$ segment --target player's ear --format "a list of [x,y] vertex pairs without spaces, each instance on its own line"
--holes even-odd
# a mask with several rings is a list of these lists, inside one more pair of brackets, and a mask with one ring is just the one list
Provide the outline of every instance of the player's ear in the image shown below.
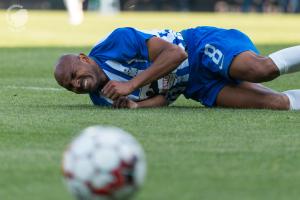
[[90,63],[90,61],[89,57],[84,54],[85,53],[81,53],[79,54],[79,58],[82,62],[89,63]]

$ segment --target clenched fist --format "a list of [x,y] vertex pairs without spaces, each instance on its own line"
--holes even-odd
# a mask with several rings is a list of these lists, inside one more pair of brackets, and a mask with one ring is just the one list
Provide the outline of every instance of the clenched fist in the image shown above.
[[122,96],[126,96],[133,92],[134,89],[130,82],[125,82],[113,81],[109,81],[103,88],[101,92],[102,92],[103,95],[110,99],[115,100]]

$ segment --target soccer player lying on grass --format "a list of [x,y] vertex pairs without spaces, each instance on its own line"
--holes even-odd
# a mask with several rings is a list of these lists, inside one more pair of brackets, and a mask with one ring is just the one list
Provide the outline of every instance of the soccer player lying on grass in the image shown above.
[[300,45],[278,51],[266,57],[260,55],[253,43],[245,34],[233,29],[228,30],[211,27],[199,27],[176,32],[169,30],[150,32],[141,31],[133,28],[118,28],[107,37],[96,45],[87,56],[83,54],[75,55],[65,55],[60,58],[56,66],[54,75],[58,83],[67,89],[76,93],[89,93],[91,99],[95,105],[110,106],[117,108],[134,108],[166,106],[176,100],[180,94],[197,101],[208,107],[253,108],[288,110],[300,110],[300,90],[293,90],[282,92],[277,92],[263,86],[259,83],[272,80],[284,74],[300,71]]

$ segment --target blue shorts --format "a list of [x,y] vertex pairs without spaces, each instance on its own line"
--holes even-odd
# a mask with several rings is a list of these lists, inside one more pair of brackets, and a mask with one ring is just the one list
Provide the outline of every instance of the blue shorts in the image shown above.
[[200,102],[204,105],[210,107],[214,106],[218,95],[224,86],[231,84],[237,84],[241,81],[232,79],[229,75],[229,69],[234,58],[241,53],[247,51],[251,51],[260,54],[248,36],[238,30],[230,29],[229,30],[212,27],[198,27],[193,29],[189,29],[182,31],[183,37],[187,44],[188,57],[191,69],[189,81],[187,88],[184,94],[186,98],[190,98]]

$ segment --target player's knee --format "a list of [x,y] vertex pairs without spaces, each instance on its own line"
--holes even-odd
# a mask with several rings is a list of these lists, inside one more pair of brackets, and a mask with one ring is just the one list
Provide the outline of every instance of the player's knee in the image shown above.
[[263,82],[272,80],[276,78],[279,74],[279,72],[275,64],[273,63],[271,59],[263,57],[258,57],[260,58],[255,58],[249,68],[249,81],[254,82]]
[[269,94],[265,95],[262,99],[261,106],[263,108],[271,109],[282,110],[288,110],[290,106],[289,105],[289,101],[287,97],[284,94],[280,93],[275,93],[273,94]]

